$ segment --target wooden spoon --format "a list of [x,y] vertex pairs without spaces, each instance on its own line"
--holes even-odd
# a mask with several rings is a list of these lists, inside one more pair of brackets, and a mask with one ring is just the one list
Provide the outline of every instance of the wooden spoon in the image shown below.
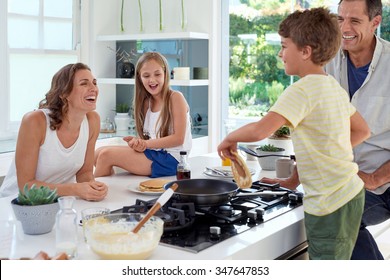
[[170,199],[174,192],[178,187],[178,183],[175,183],[161,195],[156,202],[149,210],[146,214],[136,226],[132,231],[133,233],[137,233],[142,227],[158,210]]

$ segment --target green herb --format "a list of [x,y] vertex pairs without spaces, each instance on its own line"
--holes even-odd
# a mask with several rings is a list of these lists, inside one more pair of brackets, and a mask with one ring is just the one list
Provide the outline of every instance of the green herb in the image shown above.
[[271,152],[279,152],[284,150],[285,149],[281,148],[275,146],[271,144],[265,144],[267,145],[263,145],[256,148],[256,150]]
[[277,137],[284,138],[282,137],[288,138],[290,136],[290,132],[289,127],[285,126],[280,127],[278,130],[275,131],[273,135]]
[[58,197],[56,189],[52,190],[48,187],[46,186],[42,186],[38,188],[35,184],[32,185],[30,189],[29,189],[27,184],[23,187],[23,192],[19,191],[18,199],[18,203],[21,205],[37,205],[50,204],[56,202]]

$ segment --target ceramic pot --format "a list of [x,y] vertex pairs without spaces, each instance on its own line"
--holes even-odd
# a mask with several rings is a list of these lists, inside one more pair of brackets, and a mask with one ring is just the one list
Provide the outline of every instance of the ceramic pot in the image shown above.
[[128,113],[118,113],[115,115],[114,122],[115,120],[116,130],[119,131],[127,131],[129,130],[131,118]]
[[[283,157],[273,156],[268,156],[270,157],[257,158],[261,168],[264,170],[268,170],[273,171],[276,169],[275,164],[276,159],[281,158]],[[259,149],[256,149],[256,153],[261,156],[264,155],[284,155],[285,153],[285,149],[281,148],[280,149],[282,150],[273,152],[274,151],[263,151]]]
[[59,209],[59,204],[56,202],[51,204],[37,205],[32,206],[28,205],[19,205],[17,197],[11,201],[12,208],[15,214],[16,219],[20,221],[22,225],[23,230],[25,234],[34,235],[43,234],[52,231],[53,227],[55,223],[55,218],[57,213]]

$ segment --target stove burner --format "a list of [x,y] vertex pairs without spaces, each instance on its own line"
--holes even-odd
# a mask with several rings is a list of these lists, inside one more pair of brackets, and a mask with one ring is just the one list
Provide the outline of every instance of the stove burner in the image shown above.
[[233,207],[230,205],[221,205],[223,206],[219,206],[217,210],[217,213],[221,213],[219,214],[230,217],[234,215],[235,211]]
[[[164,232],[173,231],[183,229],[189,227],[194,223],[195,215],[195,208],[193,203],[167,203],[158,211],[154,215],[160,218],[164,221]],[[156,203],[157,199],[146,201],[140,199],[136,199],[136,204],[131,206],[124,206],[122,212],[125,213],[145,213]]]
[[[259,225],[302,205],[303,194],[287,190],[287,193],[282,196],[269,196],[259,197],[255,196],[239,197],[235,197],[228,203],[211,207],[197,207],[192,203],[182,203],[172,198],[154,215],[164,220],[164,232],[160,241],[160,244],[196,253],[231,237],[241,233],[255,226]],[[146,201],[137,199],[135,205],[123,207],[123,212],[136,213],[146,213],[153,205],[157,199]],[[277,186],[263,186],[260,182],[255,182],[252,188],[243,190],[243,192],[276,191],[286,191],[286,190]]]

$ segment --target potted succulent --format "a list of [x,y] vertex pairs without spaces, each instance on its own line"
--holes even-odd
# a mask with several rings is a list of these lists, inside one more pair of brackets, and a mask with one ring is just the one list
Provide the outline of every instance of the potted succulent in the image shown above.
[[257,158],[260,165],[263,170],[275,170],[275,160],[279,157],[276,155],[284,155],[285,153],[285,149],[280,147],[277,147],[271,144],[265,144],[267,145],[262,145],[256,148],[256,153],[261,156],[266,155],[274,155],[276,156],[263,157],[259,157]]
[[130,108],[129,104],[125,103],[118,103],[116,106],[116,114],[114,118],[115,123],[117,132],[118,131],[128,131],[130,126],[131,118],[129,114]]
[[12,200],[11,203],[16,219],[21,222],[24,233],[34,235],[47,233],[51,231],[54,225],[56,215],[59,209],[58,200],[57,202],[58,197],[56,189],[52,190],[48,187],[45,186],[37,187],[34,183],[29,190],[27,183],[22,190],[19,191],[18,197]]
[[290,130],[288,126],[282,126],[277,130],[267,139],[269,144],[273,145],[277,147],[284,148],[286,153],[286,154],[290,155],[294,154],[293,144],[291,138],[290,134]]

